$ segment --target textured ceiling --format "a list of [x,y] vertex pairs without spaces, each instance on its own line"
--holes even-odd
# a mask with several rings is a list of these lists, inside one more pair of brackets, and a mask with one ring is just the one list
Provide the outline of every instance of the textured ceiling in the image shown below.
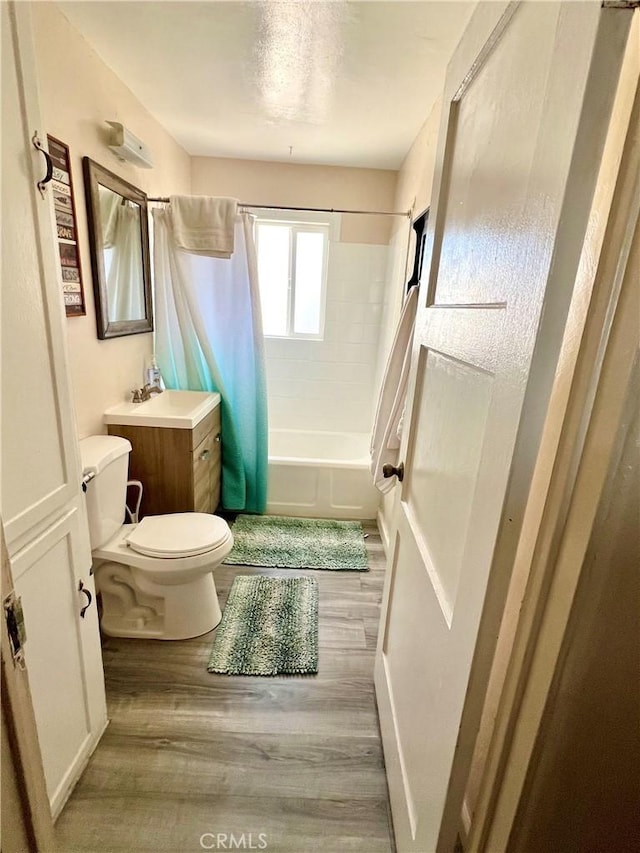
[[309,2],[305,0],[290,2],[126,2],[58,2],[65,15],[145,106],[190,154],[397,169],[441,90],[447,63],[476,4],[464,2],[372,2]]

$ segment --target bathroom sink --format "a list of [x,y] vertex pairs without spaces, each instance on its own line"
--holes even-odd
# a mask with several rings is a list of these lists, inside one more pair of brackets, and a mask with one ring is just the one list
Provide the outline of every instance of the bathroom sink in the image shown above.
[[220,395],[216,393],[192,391],[167,390],[152,397],[147,401],[140,403],[126,402],[107,409],[103,416],[104,424],[192,429],[220,403]]

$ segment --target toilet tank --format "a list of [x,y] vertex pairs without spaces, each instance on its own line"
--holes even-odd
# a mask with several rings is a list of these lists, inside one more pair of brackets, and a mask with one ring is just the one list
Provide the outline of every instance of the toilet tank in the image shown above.
[[101,546],[114,536],[124,522],[129,455],[131,448],[130,442],[122,437],[99,435],[85,438],[79,441],[83,475],[94,473],[95,477],[87,483],[86,500],[91,545],[92,551]]

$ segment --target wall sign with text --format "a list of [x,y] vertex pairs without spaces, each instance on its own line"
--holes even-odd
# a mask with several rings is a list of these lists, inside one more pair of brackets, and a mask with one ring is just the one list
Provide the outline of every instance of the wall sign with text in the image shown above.
[[86,314],[77,231],[77,222],[68,146],[48,134],[48,149],[53,165],[53,178],[51,184],[52,189],[60,260],[65,311],[67,316],[82,316]]

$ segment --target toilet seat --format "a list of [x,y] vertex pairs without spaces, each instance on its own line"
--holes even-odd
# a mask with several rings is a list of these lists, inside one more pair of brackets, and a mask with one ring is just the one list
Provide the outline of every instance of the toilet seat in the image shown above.
[[118,563],[138,570],[162,583],[182,583],[190,577],[198,575],[203,568],[212,571],[221,564],[234,545],[232,531],[227,527],[227,535],[218,546],[201,554],[183,557],[165,558],[141,554],[132,548],[126,540],[135,528],[133,524],[125,524],[111,540],[92,552],[94,562],[105,561]]
[[127,545],[139,554],[161,559],[180,559],[205,554],[215,549],[229,538],[229,528],[225,521],[219,517],[203,513],[188,512],[144,517],[125,538]]

